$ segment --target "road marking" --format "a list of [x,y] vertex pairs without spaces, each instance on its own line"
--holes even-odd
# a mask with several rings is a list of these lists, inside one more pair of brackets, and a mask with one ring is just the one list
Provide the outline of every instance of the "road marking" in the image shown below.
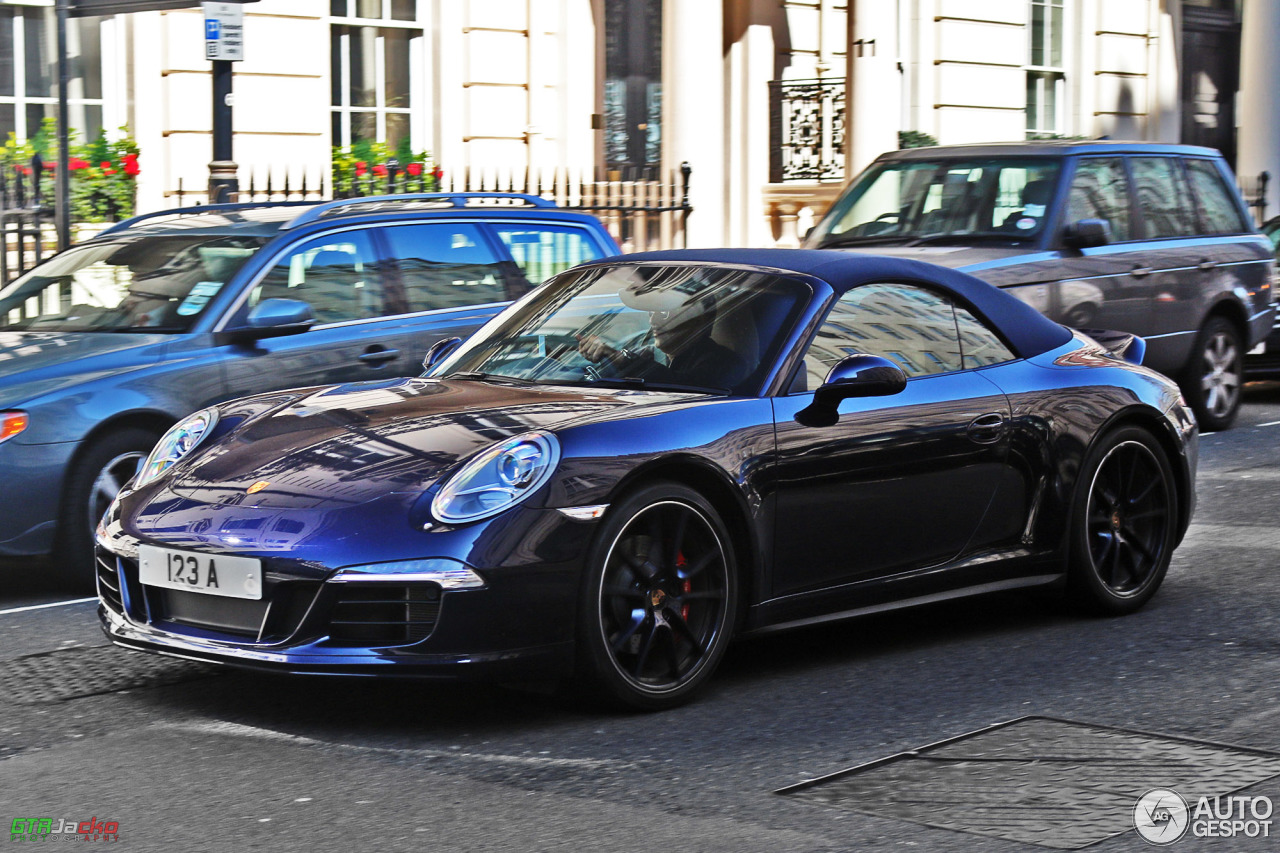
[[1280,421],[1274,421],[1259,424],[1256,426],[1261,427],[1280,426]]
[[171,723],[167,722],[154,723],[148,728],[183,732],[253,738],[287,742],[301,746],[320,746],[364,753],[407,755],[431,759],[460,759],[530,767],[573,767],[587,769],[634,767],[632,763],[619,763],[613,759],[559,758],[416,748],[389,748],[325,741],[305,736],[254,726],[226,721]]
[[50,608],[98,601],[97,597],[86,598],[62,601],[44,604],[26,606],[8,609],[4,610],[0,610],[0,615],[5,615]]

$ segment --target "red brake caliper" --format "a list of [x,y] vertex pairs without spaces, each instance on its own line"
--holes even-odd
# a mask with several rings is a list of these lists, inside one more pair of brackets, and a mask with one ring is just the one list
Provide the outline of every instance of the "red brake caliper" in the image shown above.
[[[687,561],[682,552],[678,552],[676,562],[677,569],[683,568],[687,566]],[[690,579],[685,579],[682,583],[682,592],[687,594],[692,591],[692,585]],[[687,623],[689,616],[689,606],[687,603],[682,606],[682,617]]]

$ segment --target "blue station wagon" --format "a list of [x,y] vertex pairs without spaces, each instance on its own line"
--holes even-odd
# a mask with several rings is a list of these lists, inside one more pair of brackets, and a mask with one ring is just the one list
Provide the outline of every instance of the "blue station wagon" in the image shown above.
[[0,557],[54,553],[63,580],[87,584],[92,578],[92,533],[102,513],[162,433],[183,415],[221,400],[290,387],[401,377],[420,374],[424,354],[439,340],[468,335],[542,280],[580,263],[615,255],[620,249],[597,218],[556,207],[540,197],[493,193],[440,193],[312,203],[229,204],[165,211],[131,219],[48,260],[0,292],[0,482],[23,485],[20,500],[12,489],[0,518]]

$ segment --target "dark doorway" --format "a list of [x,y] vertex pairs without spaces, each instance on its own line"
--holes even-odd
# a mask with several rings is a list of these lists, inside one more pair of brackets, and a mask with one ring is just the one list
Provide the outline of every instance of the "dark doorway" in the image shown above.
[[624,179],[640,177],[641,172],[658,167],[661,154],[661,56],[662,0],[606,0],[606,62],[604,92],[605,137],[604,141],[606,166],[609,170],[622,172]]
[[1234,168],[1235,156],[1235,127],[1234,102],[1239,83],[1240,25],[1232,4],[1184,5],[1181,92],[1182,142],[1219,149]]

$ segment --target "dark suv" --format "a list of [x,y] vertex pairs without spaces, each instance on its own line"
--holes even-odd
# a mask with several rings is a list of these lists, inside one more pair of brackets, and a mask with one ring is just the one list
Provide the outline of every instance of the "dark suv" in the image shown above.
[[[323,203],[209,205],[136,217],[56,256],[0,291],[0,480],[10,488],[0,515],[0,556],[60,552],[59,566],[85,582],[92,578],[92,531],[108,503],[164,431],[183,415],[223,399],[281,388],[418,375],[428,348],[441,339],[467,335],[544,279],[581,262],[618,254],[617,245],[599,221],[532,196],[474,193],[379,197]],[[377,452],[352,444],[352,454]]]
[[1144,363],[1178,380],[1205,430],[1229,428],[1240,406],[1244,353],[1265,339],[1272,326],[1273,253],[1270,242],[1256,229],[1218,151],[1181,145],[1104,141],[1044,141],[913,149],[883,154],[847,188],[806,240],[807,247],[848,249],[915,258],[962,270],[1013,293],[1054,320],[1074,327],[1121,330],[1141,335],[1148,343]]

